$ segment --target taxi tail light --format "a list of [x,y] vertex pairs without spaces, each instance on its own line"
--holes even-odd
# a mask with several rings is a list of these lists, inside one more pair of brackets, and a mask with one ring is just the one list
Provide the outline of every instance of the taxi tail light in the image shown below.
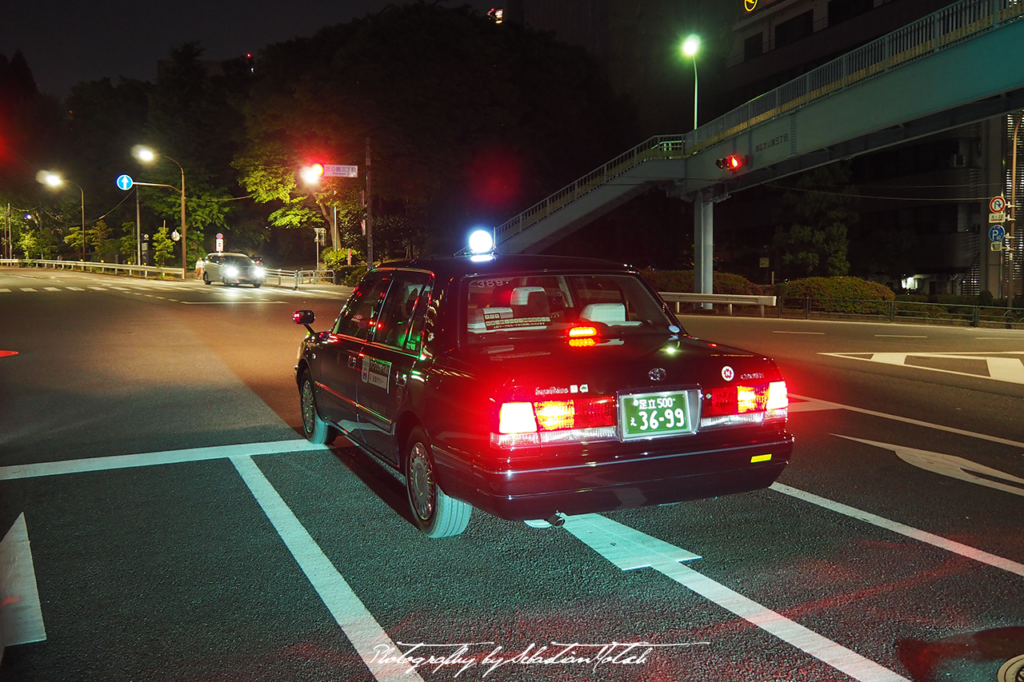
[[501,404],[499,410],[498,433],[491,433],[491,445],[501,448],[512,448],[550,443],[564,443],[614,439],[616,435],[616,403],[614,397],[588,397],[559,401],[511,402]]
[[701,428],[711,428],[720,426],[761,424],[767,422],[785,421],[788,417],[788,395],[785,381],[775,381],[770,383],[747,386],[732,386],[710,389],[704,392],[701,419]]

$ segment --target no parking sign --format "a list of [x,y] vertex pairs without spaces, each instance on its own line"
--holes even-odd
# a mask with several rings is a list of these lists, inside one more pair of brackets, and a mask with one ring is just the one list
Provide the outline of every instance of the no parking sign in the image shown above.
[[223,234],[218,232],[216,235],[216,243],[215,248],[218,253],[222,253],[224,245]]

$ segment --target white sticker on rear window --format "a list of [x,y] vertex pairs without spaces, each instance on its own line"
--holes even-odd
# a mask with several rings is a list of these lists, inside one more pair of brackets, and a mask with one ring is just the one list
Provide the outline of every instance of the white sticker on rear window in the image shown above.
[[389,382],[391,363],[364,356],[362,363],[361,380],[366,383],[383,388],[385,391],[389,391]]

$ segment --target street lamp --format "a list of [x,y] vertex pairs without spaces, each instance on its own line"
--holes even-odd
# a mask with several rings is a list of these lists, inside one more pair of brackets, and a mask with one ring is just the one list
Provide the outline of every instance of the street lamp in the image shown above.
[[701,47],[701,41],[700,37],[694,34],[687,37],[682,44],[682,52],[685,57],[692,59],[694,68],[694,131],[698,126],[698,89],[697,66],[697,61],[696,57]]
[[80,189],[81,195],[81,227],[82,249],[82,261],[85,262],[86,252],[85,219],[84,190],[80,185],[62,178],[59,174],[47,171],[40,171],[37,175],[37,180],[46,185],[53,188],[59,188],[65,183],[74,185]]
[[160,186],[169,187],[179,192],[180,196],[181,230],[182,252],[182,272],[183,282],[187,277],[188,266],[187,261],[186,214],[185,175],[182,165],[171,157],[157,153],[145,146],[138,145],[132,148],[133,155],[140,161],[144,163],[150,163],[161,157],[170,160],[178,166],[181,172],[181,189],[168,185],[151,185],[151,183],[133,183],[139,185]]

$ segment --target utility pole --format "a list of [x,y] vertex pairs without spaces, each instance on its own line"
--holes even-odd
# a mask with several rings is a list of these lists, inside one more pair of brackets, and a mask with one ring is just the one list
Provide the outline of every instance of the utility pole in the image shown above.
[[11,242],[12,238],[11,219],[11,207],[9,201],[7,205],[6,222],[6,244],[7,258],[13,258],[13,250]]
[[136,186],[135,190],[136,198],[136,222],[137,232],[136,236],[137,248],[137,253],[136,264],[137,266],[142,264],[141,259],[141,254],[142,250],[141,243],[141,234],[140,203],[139,190]]
[[366,228],[367,250],[367,269],[372,268],[374,259],[373,258],[372,216],[371,172],[371,155],[370,138],[366,137],[366,194],[365,198],[366,204],[365,222]]
[[[1012,249],[1016,249],[1017,240],[1015,236],[1015,226],[1017,178],[1017,151],[1019,130],[1024,119],[1024,110],[1018,114],[1018,119],[1014,127],[1012,146],[1011,183],[1009,210],[1009,239]],[[1015,285],[1014,278],[1014,265],[1013,250],[1009,253],[1008,271],[1009,286],[1007,292],[1007,306],[1012,308],[1013,302]]]

